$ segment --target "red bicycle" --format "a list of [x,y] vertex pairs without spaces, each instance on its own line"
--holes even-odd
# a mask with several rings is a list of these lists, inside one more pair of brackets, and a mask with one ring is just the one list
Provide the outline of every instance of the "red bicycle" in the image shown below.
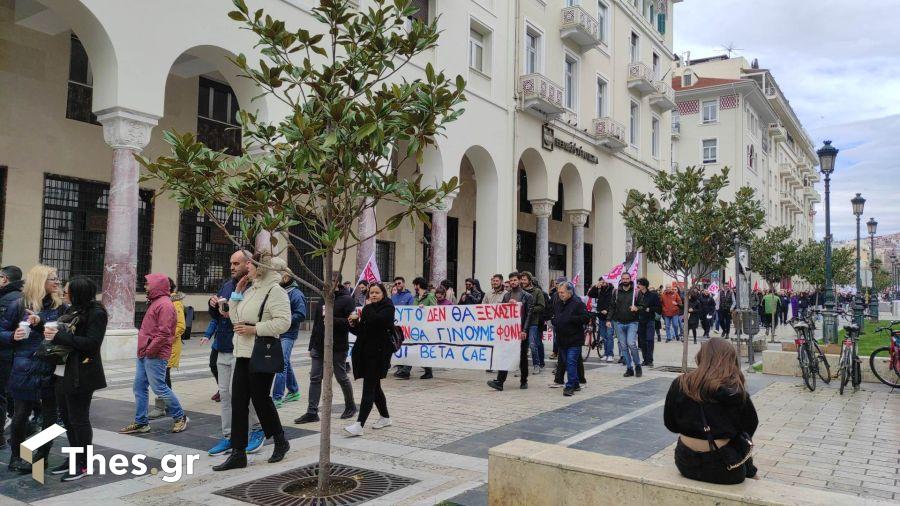
[[873,351],[870,357],[870,367],[874,375],[883,383],[893,388],[900,388],[900,330],[896,330],[892,327],[900,325],[900,321],[891,321],[890,326],[878,328],[875,332],[888,332],[890,335],[890,345],[879,348]]

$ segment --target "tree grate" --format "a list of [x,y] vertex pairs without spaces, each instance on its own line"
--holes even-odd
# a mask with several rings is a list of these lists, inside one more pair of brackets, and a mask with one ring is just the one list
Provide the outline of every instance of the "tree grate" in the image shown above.
[[[682,373],[683,371],[682,366],[659,366],[652,369],[658,371],[678,373]],[[693,371],[696,367],[690,367],[690,365],[687,369],[688,372]]]
[[418,480],[376,471],[338,464],[330,464],[332,477],[342,477],[354,480],[358,483],[357,487],[345,492],[322,498],[302,498],[290,494],[284,490],[292,484],[316,476],[318,471],[318,463],[233,486],[214,492],[214,494],[248,503],[260,505],[295,506],[309,506],[355,505],[381,497],[418,482]]

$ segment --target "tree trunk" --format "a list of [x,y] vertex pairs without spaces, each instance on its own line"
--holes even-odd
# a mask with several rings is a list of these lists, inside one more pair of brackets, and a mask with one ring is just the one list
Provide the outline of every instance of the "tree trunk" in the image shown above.
[[333,320],[335,292],[334,265],[333,253],[329,251],[325,256],[325,269],[324,298],[325,302],[324,315],[323,372],[322,379],[322,391],[320,415],[321,422],[318,485],[318,496],[324,496],[330,479],[330,455],[332,400],[333,392],[332,384],[333,368],[333,350],[334,328]]
[[685,289],[683,302],[684,306],[683,313],[683,325],[682,334],[683,346],[682,367],[683,373],[687,373],[689,346],[688,332],[689,310],[689,293],[688,282],[689,274],[685,273],[684,283]]

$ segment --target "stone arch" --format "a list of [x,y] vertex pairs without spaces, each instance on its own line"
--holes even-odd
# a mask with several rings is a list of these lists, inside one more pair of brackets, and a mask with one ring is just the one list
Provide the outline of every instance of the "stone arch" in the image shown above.
[[581,175],[576,167],[572,163],[568,163],[563,166],[558,180],[562,183],[563,189],[564,211],[587,209],[584,194],[584,190]]
[[526,198],[530,201],[538,199],[545,199],[556,200],[556,193],[555,188],[551,189],[549,186],[549,180],[547,167],[541,154],[535,148],[526,148],[519,157],[518,166],[518,170],[525,171],[528,183],[527,186]]
[[598,177],[594,182],[592,190],[592,203],[590,221],[592,225],[593,261],[595,278],[605,273],[616,263],[621,263],[623,259],[616,258],[614,253],[615,247],[613,226],[615,210],[612,191],[608,181],[603,177]]
[[501,246],[503,237],[509,235],[500,228],[508,225],[498,218],[497,197],[500,192],[499,183],[499,174],[493,157],[487,149],[480,145],[473,145],[466,150],[460,163],[459,169],[461,173],[466,166],[470,167],[474,175],[475,185],[475,221],[476,225],[475,236],[475,249],[476,253],[475,276],[483,280],[488,279],[498,267],[505,264],[504,252]]

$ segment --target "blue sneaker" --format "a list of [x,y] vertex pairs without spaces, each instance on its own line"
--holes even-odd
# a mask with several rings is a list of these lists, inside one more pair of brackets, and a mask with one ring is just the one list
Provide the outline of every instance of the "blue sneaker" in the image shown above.
[[231,444],[230,439],[226,438],[222,438],[215,446],[208,451],[208,455],[213,456],[223,455],[231,451]]
[[250,433],[246,450],[246,453],[254,453],[260,450],[263,445],[265,440],[265,436],[263,430],[255,430],[250,432]]

